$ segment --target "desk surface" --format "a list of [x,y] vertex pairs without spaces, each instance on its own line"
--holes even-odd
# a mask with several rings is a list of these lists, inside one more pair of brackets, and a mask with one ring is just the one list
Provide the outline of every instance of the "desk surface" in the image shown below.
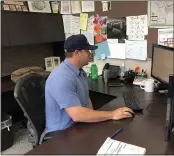
[[118,135],[114,139],[146,148],[146,154],[174,154],[174,136],[171,142],[168,143],[164,141],[164,131],[166,111],[166,97],[157,93],[146,93],[137,86],[125,84],[124,87],[112,87],[110,88],[106,86],[100,78],[98,81],[93,81],[89,80],[89,86],[90,90],[107,94],[117,96],[117,98],[108,103],[98,110],[112,110],[124,105],[122,94],[123,91],[133,90],[136,94],[141,104],[144,108],[143,113],[139,114],[136,114],[134,118],[130,119],[125,119],[118,121],[108,121],[97,123],[77,123],[73,126],[60,133],[52,139],[46,142],[27,153],[27,155],[30,154],[36,155],[37,154],[82,154],[96,154],[101,146],[104,142],[107,137],[109,136],[119,128],[122,127],[123,131]]

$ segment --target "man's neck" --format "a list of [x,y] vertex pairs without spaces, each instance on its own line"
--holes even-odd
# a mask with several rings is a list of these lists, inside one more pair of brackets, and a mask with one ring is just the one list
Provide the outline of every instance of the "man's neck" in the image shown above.
[[71,58],[66,58],[73,66],[79,70],[81,69],[81,66],[77,63],[78,62],[73,59]]

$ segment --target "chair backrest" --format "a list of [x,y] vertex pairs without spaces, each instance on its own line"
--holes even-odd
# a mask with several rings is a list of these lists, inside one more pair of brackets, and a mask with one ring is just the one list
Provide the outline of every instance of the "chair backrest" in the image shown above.
[[31,124],[35,132],[36,132],[37,142],[38,143],[41,134],[44,130],[45,126],[45,86],[46,78],[40,75],[34,74],[30,74],[20,79],[17,83],[15,87],[14,94],[14,96],[22,110],[23,110],[24,114],[27,118]]

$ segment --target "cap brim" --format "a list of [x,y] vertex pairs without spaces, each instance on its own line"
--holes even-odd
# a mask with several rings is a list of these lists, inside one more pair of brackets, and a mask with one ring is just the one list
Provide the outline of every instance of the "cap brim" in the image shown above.
[[87,46],[83,49],[88,50],[95,50],[99,47],[98,46],[90,45]]

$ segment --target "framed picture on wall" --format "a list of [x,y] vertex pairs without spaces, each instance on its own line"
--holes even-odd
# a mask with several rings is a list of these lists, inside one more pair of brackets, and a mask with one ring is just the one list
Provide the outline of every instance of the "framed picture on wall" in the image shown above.
[[46,71],[52,71],[54,68],[53,61],[52,57],[49,57],[45,58],[45,63]]
[[41,0],[37,1],[28,1],[28,5],[29,9],[30,12],[34,12],[47,13],[51,13],[51,12],[50,2],[48,1],[44,1]]
[[25,12],[28,12],[29,10],[28,9],[27,2],[25,1],[2,1],[1,4],[1,9],[4,11],[16,11],[23,12],[21,11]]
[[55,13],[60,13],[61,9],[61,1],[52,1],[50,2],[51,4],[52,12]]
[[60,63],[60,57],[52,57],[53,61],[53,64],[54,68],[58,66]]

